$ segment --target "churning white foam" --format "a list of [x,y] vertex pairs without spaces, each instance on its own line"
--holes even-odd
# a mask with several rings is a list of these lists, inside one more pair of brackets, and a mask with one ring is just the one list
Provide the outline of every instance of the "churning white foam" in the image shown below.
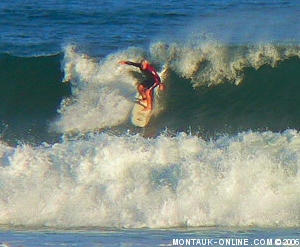
[[242,133],[234,137],[223,136],[217,140],[206,141],[196,136],[192,136],[181,133],[174,137],[163,135],[153,139],[146,139],[138,135],[115,136],[103,133],[88,136],[84,139],[68,140],[52,145],[43,145],[36,147],[25,145],[13,148],[0,144],[0,224],[7,224],[31,226],[72,227],[149,227],[158,228],[188,226],[212,226],[216,225],[233,226],[299,226],[300,212],[298,206],[300,202],[299,176],[300,160],[300,133],[290,130],[281,134],[269,132],[259,133],[254,132]]

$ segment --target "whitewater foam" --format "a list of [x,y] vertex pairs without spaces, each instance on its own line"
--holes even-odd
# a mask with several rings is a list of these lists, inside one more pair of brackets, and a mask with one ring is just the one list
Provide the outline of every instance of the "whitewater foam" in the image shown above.
[[0,225],[46,226],[64,228],[85,226],[138,228],[143,227],[161,228],[187,226],[271,226],[294,227],[299,225],[300,212],[297,206],[300,200],[299,194],[299,154],[300,134],[295,131],[289,130],[281,134],[269,132],[258,133],[254,132],[242,133],[234,137],[225,136],[213,141],[205,141],[198,137],[181,133],[174,137],[162,135],[154,139],[146,139],[138,135],[117,136],[103,133],[86,136],[84,139],[68,140],[52,145],[45,144],[37,147],[26,145],[13,148],[2,144],[0,175],[1,186],[0,197]]

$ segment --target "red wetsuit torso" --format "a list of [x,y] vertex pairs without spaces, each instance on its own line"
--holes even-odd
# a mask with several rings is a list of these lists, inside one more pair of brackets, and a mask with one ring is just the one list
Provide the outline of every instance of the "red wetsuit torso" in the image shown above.
[[150,88],[154,86],[155,87],[161,83],[161,80],[157,72],[154,67],[150,66],[152,65],[147,64],[145,69],[142,68],[142,64],[140,63],[136,63],[128,61],[126,61],[127,66],[128,65],[131,65],[139,68],[143,74],[146,79],[142,83],[146,88]]

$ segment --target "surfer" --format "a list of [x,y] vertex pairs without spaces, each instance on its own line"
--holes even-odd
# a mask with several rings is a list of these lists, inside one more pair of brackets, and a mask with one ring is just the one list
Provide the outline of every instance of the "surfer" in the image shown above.
[[153,92],[155,87],[159,86],[159,90],[165,90],[165,86],[161,81],[161,79],[154,67],[150,65],[150,64],[147,60],[143,59],[140,63],[137,63],[129,61],[120,61],[119,64],[124,64],[133,66],[138,67],[141,71],[145,78],[143,81],[138,83],[137,89],[139,93],[142,97],[142,100],[147,100],[147,107],[143,110],[145,111],[152,110],[153,106],[152,104],[153,100]]

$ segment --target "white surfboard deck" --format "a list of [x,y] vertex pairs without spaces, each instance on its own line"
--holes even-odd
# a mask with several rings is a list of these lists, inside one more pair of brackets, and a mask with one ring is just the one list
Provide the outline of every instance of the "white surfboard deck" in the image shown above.
[[136,96],[137,100],[134,105],[131,115],[131,123],[138,127],[144,127],[149,123],[152,113],[152,111],[150,110],[144,111],[147,105],[147,101],[146,100],[138,101],[142,98],[141,97],[138,93]]

